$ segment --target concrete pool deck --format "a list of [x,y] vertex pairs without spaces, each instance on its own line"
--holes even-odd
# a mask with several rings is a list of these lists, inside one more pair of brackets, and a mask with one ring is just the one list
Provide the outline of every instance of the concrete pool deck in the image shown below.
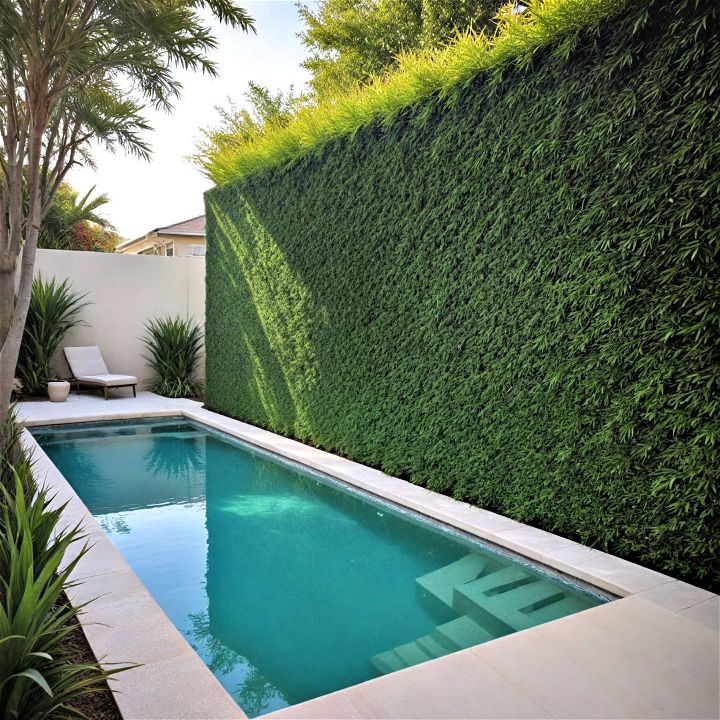
[[[340,479],[352,485],[525,556],[619,596],[616,601],[357,685],[265,716],[276,718],[717,718],[720,713],[720,597],[705,590],[579,544],[424,489],[359,464],[207,410],[190,400],[170,400],[142,391],[136,399],[118,395],[109,401],[90,395],[71,395],[66,403],[32,402],[19,404],[20,418],[29,425],[181,415]],[[82,623],[95,654],[105,663],[144,663],[121,675],[112,683],[123,718],[241,718],[245,716],[155,602],[54,465],[26,431],[24,444],[35,453],[37,476],[57,493],[56,502],[68,502],[62,519],[68,524],[83,523],[93,547],[77,566],[72,579],[84,580],[68,593],[73,604],[99,598],[85,609]]]

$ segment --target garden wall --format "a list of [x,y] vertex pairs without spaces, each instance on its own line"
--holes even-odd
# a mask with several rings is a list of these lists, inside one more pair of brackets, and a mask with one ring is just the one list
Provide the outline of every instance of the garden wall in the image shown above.
[[[83,345],[99,345],[110,371],[135,375],[143,383],[150,378],[150,370],[143,356],[147,351],[141,340],[147,320],[153,317],[172,315],[190,316],[203,325],[205,310],[205,261],[200,258],[180,258],[53,250],[38,250],[34,273],[46,279],[56,278],[60,281],[67,278],[76,292],[87,293],[87,299],[91,304],[82,310],[80,316],[85,324],[72,329],[65,337],[62,346]],[[64,377],[69,373],[61,349],[53,363],[53,370]]]
[[206,196],[208,235],[207,322],[207,403],[210,408],[342,454],[430,488],[706,585],[718,586],[720,549],[718,419],[720,160],[718,11],[712,2],[691,3],[633,2],[625,15],[581,36],[568,58],[546,50],[526,70],[512,69],[493,82],[480,77],[451,102],[430,101],[384,128],[369,127],[283,169],[268,170],[212,190]]

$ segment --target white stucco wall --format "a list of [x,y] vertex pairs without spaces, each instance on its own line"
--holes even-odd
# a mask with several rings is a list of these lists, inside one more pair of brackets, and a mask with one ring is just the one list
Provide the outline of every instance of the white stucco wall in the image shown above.
[[[62,345],[99,345],[110,371],[138,376],[142,386],[151,373],[143,356],[145,349],[140,337],[144,334],[144,324],[149,318],[170,315],[190,316],[204,327],[205,309],[205,261],[201,258],[167,257],[51,250],[38,250],[34,273],[46,278],[69,279],[75,291],[86,293],[91,304],[82,310],[81,317],[88,326],[79,326],[69,332]],[[69,372],[61,350],[55,360],[54,372],[66,377]],[[204,378],[204,358],[199,371]]]

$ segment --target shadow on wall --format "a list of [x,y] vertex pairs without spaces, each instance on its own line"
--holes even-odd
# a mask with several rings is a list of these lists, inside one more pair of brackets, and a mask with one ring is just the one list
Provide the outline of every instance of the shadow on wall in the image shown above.
[[[208,200],[207,213],[219,230],[212,236],[218,247],[211,261],[219,263],[223,271],[222,276],[229,286],[215,287],[208,294],[209,303],[227,304],[227,294],[238,313],[231,317],[222,315],[222,328],[212,328],[208,336],[225,338],[222,346],[208,348],[208,363],[222,363],[222,355],[230,351],[247,353],[253,376],[243,376],[244,364],[232,380],[233,388],[208,388],[207,405],[214,406],[214,393],[249,393],[248,406],[252,409],[249,421],[280,428],[301,438],[311,437],[310,397],[319,381],[318,363],[311,337],[310,318],[322,324],[328,324],[327,309],[317,307],[310,291],[290,265],[273,237],[261,223],[248,203],[240,198],[241,206],[233,219],[212,200]],[[215,313],[208,313],[208,322],[218,322]]]

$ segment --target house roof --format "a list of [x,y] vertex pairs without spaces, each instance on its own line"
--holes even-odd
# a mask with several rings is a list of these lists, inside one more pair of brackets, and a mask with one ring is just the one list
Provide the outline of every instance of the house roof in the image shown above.
[[201,215],[175,224],[155,229],[153,232],[160,234],[186,235],[199,236],[205,236],[205,216]]
[[202,215],[166,226],[153,229],[141,237],[125,241],[118,245],[118,250],[126,248],[134,244],[145,240],[152,235],[183,235],[191,237],[205,237],[205,216]]

